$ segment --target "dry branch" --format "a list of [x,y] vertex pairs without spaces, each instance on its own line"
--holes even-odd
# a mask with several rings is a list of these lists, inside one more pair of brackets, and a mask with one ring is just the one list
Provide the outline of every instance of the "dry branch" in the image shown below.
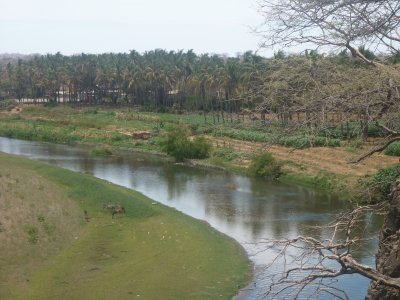
[[322,241],[310,236],[299,236],[293,239],[273,240],[265,241],[267,249],[275,250],[277,254],[267,268],[271,269],[282,263],[284,268],[271,276],[271,282],[266,294],[273,297],[291,297],[297,299],[304,291],[307,286],[315,285],[313,293],[319,294],[328,293],[340,299],[347,299],[347,295],[331,284],[331,281],[340,276],[348,274],[359,274],[384,285],[400,289],[400,278],[393,278],[382,274],[372,267],[360,263],[353,256],[354,249],[364,241],[369,239],[360,236],[356,233],[365,223],[371,214],[384,214],[387,209],[385,205],[378,205],[360,206],[351,211],[340,214],[330,223],[324,226],[314,227],[330,231],[330,237]]

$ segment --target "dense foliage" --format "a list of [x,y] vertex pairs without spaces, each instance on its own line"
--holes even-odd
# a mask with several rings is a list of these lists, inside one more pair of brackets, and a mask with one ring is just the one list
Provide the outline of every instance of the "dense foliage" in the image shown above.
[[[87,54],[68,56],[60,54],[33,57],[0,66],[0,99],[17,99],[24,102],[69,103],[82,105],[114,105],[137,106],[149,111],[181,113],[185,110],[201,112],[205,123],[240,123],[246,119],[262,122],[260,133],[254,133],[254,140],[262,141],[265,129],[277,125],[293,132],[293,128],[302,128],[301,141],[281,141],[281,144],[305,147],[319,145],[337,146],[339,141],[331,141],[326,138],[351,138],[361,135],[365,138],[371,135],[372,125],[378,122],[395,130],[399,130],[399,89],[400,75],[397,64],[385,69],[372,67],[354,59],[344,51],[337,55],[323,56],[314,51],[296,55],[287,55],[281,51],[272,58],[265,58],[251,52],[232,57],[205,54],[198,55],[191,51],[168,52],[160,49],[139,54],[135,50],[128,53],[91,55]],[[232,131],[229,135],[239,134]]]
[[167,130],[166,136],[164,138],[161,142],[161,146],[163,150],[169,155],[175,158],[176,161],[182,161],[186,159],[203,159],[208,157],[211,147],[204,137],[196,137],[192,140],[189,139],[187,129],[183,127],[173,126]]
[[16,106],[17,104],[18,103],[14,100],[10,99],[11,100],[6,100],[0,101],[0,110],[10,110]]
[[384,200],[388,200],[390,196],[390,188],[393,183],[396,179],[400,177],[400,165],[396,165],[388,168],[381,169],[372,177],[364,181],[364,186],[366,191],[364,197],[368,197],[373,202],[378,202]]
[[386,148],[384,153],[387,155],[394,156],[400,156],[400,143],[398,142],[390,145]]
[[277,179],[282,174],[281,167],[280,165],[272,155],[272,154],[268,153],[264,153],[259,155],[254,156],[251,160],[251,164],[249,168],[249,171],[252,175],[265,178]]

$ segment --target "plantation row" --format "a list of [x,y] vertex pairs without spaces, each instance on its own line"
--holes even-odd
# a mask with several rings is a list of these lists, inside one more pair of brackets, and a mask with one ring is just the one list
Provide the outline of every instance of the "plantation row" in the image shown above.
[[[338,137],[338,125],[342,126],[339,135],[367,137],[373,122],[379,122],[397,131],[399,122],[398,89],[400,78],[397,64],[392,64],[390,68],[380,69],[366,65],[354,59],[344,51],[337,55],[323,56],[313,52],[302,55],[287,56],[280,52],[270,59],[248,52],[236,57],[227,57],[215,55],[197,55],[191,51],[170,52],[156,50],[140,54],[134,51],[127,54],[113,54],[64,56],[60,54],[39,56],[0,66],[0,100],[15,99],[25,102],[75,103],[81,105],[126,105],[140,107],[147,111],[182,113],[187,110],[199,112],[205,123],[230,123],[261,120],[264,128],[277,120],[283,128],[302,127],[309,136],[316,136],[306,141],[296,142],[297,146],[309,143],[318,145],[329,144],[333,146],[336,142],[325,142],[317,136]],[[291,140],[280,144],[292,145]]]

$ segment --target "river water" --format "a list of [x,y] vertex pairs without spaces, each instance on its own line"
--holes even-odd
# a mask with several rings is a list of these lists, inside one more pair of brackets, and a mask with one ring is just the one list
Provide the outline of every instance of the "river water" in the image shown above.
[[[243,295],[248,299],[269,299],[265,294],[269,276],[273,270],[264,268],[276,256],[276,251],[264,251],[265,239],[293,238],[298,235],[314,235],[318,238],[324,238],[324,231],[311,232],[308,225],[324,225],[331,220],[334,214],[345,209],[345,204],[335,197],[298,186],[269,181],[212,170],[202,170],[168,163],[155,156],[128,152],[105,158],[97,158],[90,155],[90,148],[81,146],[69,146],[4,138],[0,138],[0,151],[18,155],[60,166],[74,171],[88,173],[100,178],[138,191],[155,200],[193,217],[207,221],[213,227],[238,241],[246,250],[255,266],[255,281]],[[350,299],[364,299],[370,282],[359,275],[345,275],[334,285],[345,291]],[[365,264],[374,265],[374,257],[377,247],[377,235],[378,225],[370,224],[366,233],[374,238],[363,246],[356,254],[358,259]],[[311,298],[326,299],[334,299],[326,293]]]

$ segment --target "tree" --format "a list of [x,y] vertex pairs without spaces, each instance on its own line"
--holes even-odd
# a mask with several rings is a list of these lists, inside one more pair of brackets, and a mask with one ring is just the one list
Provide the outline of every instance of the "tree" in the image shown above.
[[[296,90],[296,97],[301,96],[301,101],[291,101],[293,111],[306,109],[307,102],[322,112],[322,125],[324,122],[325,108],[347,113],[352,117],[359,116],[365,134],[371,121],[386,132],[389,141],[382,146],[361,157],[357,162],[385,148],[393,142],[400,140],[400,132],[382,123],[399,114],[400,110],[398,105],[400,98],[396,81],[399,73],[397,69],[384,66],[383,61],[377,61],[368,47],[398,55],[400,48],[400,34],[398,30],[400,23],[400,1],[390,0],[259,0],[259,8],[266,21],[258,29],[264,47],[281,46],[286,47],[304,45],[337,50],[348,49],[352,56],[377,69],[384,69],[378,71],[371,69],[365,73],[368,77],[375,73],[376,82],[382,82],[373,87],[365,84],[366,77],[359,74],[350,81],[350,85],[340,85],[338,90],[329,91],[334,85],[324,85],[315,74],[316,68],[313,59],[309,81],[316,89],[302,89],[304,82],[293,89],[289,80],[285,81],[280,90]],[[297,298],[308,285],[317,284],[316,293],[330,293],[339,298],[347,298],[346,294],[340,292],[326,281],[347,274],[360,274],[384,286],[400,290],[400,279],[396,276],[392,277],[383,270],[378,270],[362,264],[354,258],[354,248],[362,239],[357,233],[366,214],[378,208],[366,206],[341,215],[332,223],[323,228],[332,232],[331,238],[321,241],[310,236],[300,236],[294,239],[268,242],[268,247],[279,251],[273,262],[283,263],[284,267],[280,273],[274,276],[268,294],[274,296],[287,293],[293,298]],[[310,123],[315,123],[315,118]]]
[[396,0],[260,0],[259,9],[265,20],[264,24],[258,30],[263,37],[263,46],[270,46],[280,45],[285,47],[298,45],[306,43],[322,47],[327,46],[335,48],[347,48],[353,56],[358,58],[369,64],[377,65],[377,63],[364,55],[357,47],[365,45],[386,49],[399,54],[400,38],[398,30],[400,23],[399,13],[400,9],[400,3]]
[[[269,289],[265,293],[273,298],[292,298],[296,299],[304,296],[313,298],[325,294],[341,299],[348,299],[346,293],[334,285],[335,279],[340,276],[352,274],[360,274],[383,286],[400,291],[400,278],[393,277],[383,274],[382,270],[377,270],[356,260],[354,253],[356,249],[362,247],[362,243],[371,238],[362,236],[362,231],[371,218],[371,214],[386,214],[387,208],[384,204],[358,207],[353,210],[339,215],[330,223],[316,229],[330,232],[330,237],[322,241],[310,236],[301,236],[291,239],[276,240],[266,241],[267,248],[274,250],[277,254],[268,268],[274,269]],[[304,290],[312,285],[312,289]]]
[[[358,115],[362,128],[364,138],[368,137],[368,123],[374,122],[385,131],[389,141],[382,150],[392,143],[399,140],[400,136],[397,129],[386,126],[382,120],[391,118],[399,113],[398,103],[400,99],[397,82],[399,78],[399,70],[384,65],[384,60],[378,61],[376,56],[367,48],[370,47],[385,54],[398,55],[400,51],[400,34],[398,30],[400,23],[400,2],[396,0],[259,0],[259,9],[266,21],[257,29],[262,38],[263,47],[281,46],[286,47],[304,45],[332,50],[349,50],[352,56],[371,66],[384,68],[377,76],[377,81],[385,82],[379,87],[370,88],[368,84],[344,96],[339,93],[325,98],[323,93],[318,101],[322,103],[331,102],[336,109],[343,112],[350,112],[353,118]],[[305,110],[302,102],[291,110]],[[357,101],[364,96],[365,101]],[[318,94],[313,97],[318,98]]]

